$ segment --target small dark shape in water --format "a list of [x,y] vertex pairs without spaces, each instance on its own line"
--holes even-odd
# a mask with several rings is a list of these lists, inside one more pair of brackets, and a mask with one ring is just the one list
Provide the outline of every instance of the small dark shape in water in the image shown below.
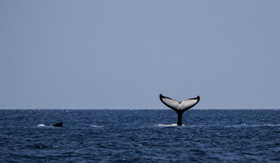
[[55,127],[63,127],[63,123],[61,122],[56,124],[52,125]]

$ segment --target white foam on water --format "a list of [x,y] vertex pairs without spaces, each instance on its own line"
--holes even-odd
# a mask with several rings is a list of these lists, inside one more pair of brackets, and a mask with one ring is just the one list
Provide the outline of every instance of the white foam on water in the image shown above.
[[274,126],[272,127],[276,126],[280,126],[280,124],[265,124],[265,126]]
[[[157,124],[153,126],[160,127],[175,127],[179,125],[176,124]],[[184,125],[183,124],[183,126],[184,126]]]
[[237,128],[252,127],[275,127],[280,126],[280,124],[269,124],[271,123],[265,124],[251,124],[241,123],[243,124],[235,125],[230,125],[225,127],[227,128],[231,128],[232,127]]
[[104,126],[102,126],[90,125],[90,126],[96,128],[100,128]]
[[41,124],[37,125],[37,127],[45,127],[45,125],[44,124]]

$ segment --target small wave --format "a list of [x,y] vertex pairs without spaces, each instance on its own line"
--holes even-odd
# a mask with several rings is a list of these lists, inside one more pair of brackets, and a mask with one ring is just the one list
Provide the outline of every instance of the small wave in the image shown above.
[[45,125],[44,124],[41,124],[37,125],[37,127],[45,127]]
[[280,126],[280,124],[265,124],[265,126],[274,126],[272,127],[276,126]]
[[[176,124],[157,124],[153,126],[160,127],[175,127],[179,125]],[[183,124],[183,126],[184,126],[184,125]]]
[[90,126],[96,128],[100,128],[104,126],[102,126],[90,125]]
[[271,123],[265,124],[251,124],[241,123],[243,124],[235,125],[230,125],[225,127],[228,128],[232,127],[236,128],[251,127],[276,127],[280,126],[280,124],[269,124]]

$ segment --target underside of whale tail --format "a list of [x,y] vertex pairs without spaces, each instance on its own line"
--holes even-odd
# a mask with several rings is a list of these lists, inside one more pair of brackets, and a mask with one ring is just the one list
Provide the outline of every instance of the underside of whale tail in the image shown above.
[[200,101],[200,97],[198,96],[195,98],[191,98],[180,102],[168,97],[164,96],[161,94],[159,95],[161,102],[173,110],[178,114],[178,120],[177,125],[182,125],[182,116],[185,111],[188,110],[194,106]]

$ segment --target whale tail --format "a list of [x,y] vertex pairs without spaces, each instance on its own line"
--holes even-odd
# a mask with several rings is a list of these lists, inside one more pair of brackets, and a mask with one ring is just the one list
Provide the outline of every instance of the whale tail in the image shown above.
[[191,98],[180,102],[168,97],[164,96],[161,93],[159,97],[161,101],[161,102],[173,110],[178,114],[178,120],[177,125],[182,126],[182,116],[185,111],[188,110],[194,106],[200,101],[200,97],[198,96],[195,98]]

